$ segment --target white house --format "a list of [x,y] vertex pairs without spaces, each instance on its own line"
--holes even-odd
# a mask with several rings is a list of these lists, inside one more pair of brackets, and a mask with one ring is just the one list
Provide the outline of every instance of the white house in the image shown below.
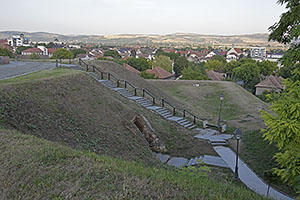
[[264,47],[251,47],[250,54],[251,58],[258,60],[264,60],[266,57],[266,48]]
[[29,39],[25,37],[24,38],[24,34],[19,34],[21,35],[17,35],[11,36],[13,37],[7,40],[9,45],[14,47],[25,46],[30,46],[29,41]]

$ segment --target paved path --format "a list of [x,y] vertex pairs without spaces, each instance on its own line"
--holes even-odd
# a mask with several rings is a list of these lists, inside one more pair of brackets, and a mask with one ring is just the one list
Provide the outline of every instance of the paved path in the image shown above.
[[[0,80],[3,79],[12,78],[18,76],[24,75],[30,73],[43,70],[47,70],[55,68],[55,63],[45,62],[33,62],[15,61],[11,61],[10,64],[2,65],[0,65]],[[65,65],[65,64],[62,66],[73,66],[71,65]]]
[[[263,182],[243,161],[239,159],[238,161],[239,173],[239,177],[241,181],[251,189],[257,193],[266,196],[267,192],[268,185]],[[231,169],[234,172],[235,169],[236,155],[230,148],[222,146],[215,146],[214,149],[227,164]],[[277,191],[271,187],[270,189],[269,196],[277,200],[291,200],[293,199]]]

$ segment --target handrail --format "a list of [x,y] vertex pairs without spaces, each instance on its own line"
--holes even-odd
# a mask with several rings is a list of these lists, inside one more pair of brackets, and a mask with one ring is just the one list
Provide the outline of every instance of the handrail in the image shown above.
[[100,71],[101,77],[102,80],[104,78],[104,74],[106,74],[106,73],[102,71],[93,65],[92,68],[93,68],[93,72],[95,72],[97,70],[99,73]]
[[79,59],[79,64],[81,67],[81,63],[85,64],[87,69],[85,70],[88,71],[89,69],[89,65],[80,58]]
[[115,81],[117,82],[117,86],[118,88],[120,84],[120,80],[113,75],[111,73],[107,72],[108,78],[108,80],[111,80],[111,78],[115,79]]
[[154,106],[155,104],[155,99],[154,94],[153,96],[150,92],[143,88],[142,90],[143,92],[143,97],[145,97],[145,93],[149,95],[151,98],[152,96],[152,102]]
[[174,106],[164,99],[161,99],[161,103],[162,107],[166,106],[164,105],[167,104],[171,107],[172,107],[173,111],[173,115],[177,114],[176,113],[176,107]]
[[183,117],[186,118],[186,113],[190,114],[193,118],[193,124],[196,124],[196,120],[198,117],[190,112],[184,109],[183,112]]
[[132,84],[126,80],[125,79],[124,85],[125,83],[124,87],[127,88],[127,84],[133,88],[134,90],[134,96],[138,95],[137,94],[137,87],[136,87]]

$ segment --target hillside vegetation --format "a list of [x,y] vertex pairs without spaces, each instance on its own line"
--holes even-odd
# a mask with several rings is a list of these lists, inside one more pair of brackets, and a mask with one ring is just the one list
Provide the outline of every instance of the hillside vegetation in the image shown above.
[[215,153],[207,142],[194,139],[189,131],[165,120],[161,117],[124,98],[100,84],[85,72],[65,69],[54,69],[56,70],[44,71],[35,73],[13,79],[9,79],[0,81],[0,106],[1,110],[0,115],[0,126],[11,129],[17,129],[23,133],[30,134],[69,146],[75,148],[83,149],[98,153],[130,160],[141,161],[147,164],[153,165],[160,164],[149,148],[149,145],[132,121],[136,114],[142,114],[148,119],[159,137],[165,143],[168,153],[175,156],[184,156],[188,158],[205,154],[214,155]]
[[264,198],[244,188],[238,187],[230,183],[218,182],[212,180],[192,173],[186,173],[169,169],[155,168],[150,168],[135,162],[129,162],[104,156],[101,156],[91,153],[75,150],[65,146],[29,135],[23,135],[16,132],[4,130],[0,130],[0,148],[1,152],[0,157],[0,198],[3,199],[200,199],[237,199],[262,199]]

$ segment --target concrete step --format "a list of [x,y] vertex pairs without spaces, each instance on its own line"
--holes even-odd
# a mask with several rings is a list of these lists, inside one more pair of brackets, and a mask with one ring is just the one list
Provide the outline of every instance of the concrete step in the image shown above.
[[224,146],[228,145],[228,142],[225,140],[218,140],[214,141],[210,141],[210,144],[214,146]]
[[185,118],[182,119],[177,121],[179,123],[189,121]]
[[184,121],[186,122],[176,122],[179,124],[183,126],[186,126],[184,125],[191,123],[188,121]]
[[192,125],[194,126],[188,127],[188,129],[192,129],[196,127],[196,125]]
[[193,126],[193,124],[191,123],[189,123],[183,126],[186,128],[187,128],[191,126]]
[[174,116],[172,114],[168,114],[166,115],[162,115],[163,117],[167,119],[168,118]]
[[159,114],[162,115],[166,113],[170,113],[170,111],[166,110],[162,111],[155,111]]

